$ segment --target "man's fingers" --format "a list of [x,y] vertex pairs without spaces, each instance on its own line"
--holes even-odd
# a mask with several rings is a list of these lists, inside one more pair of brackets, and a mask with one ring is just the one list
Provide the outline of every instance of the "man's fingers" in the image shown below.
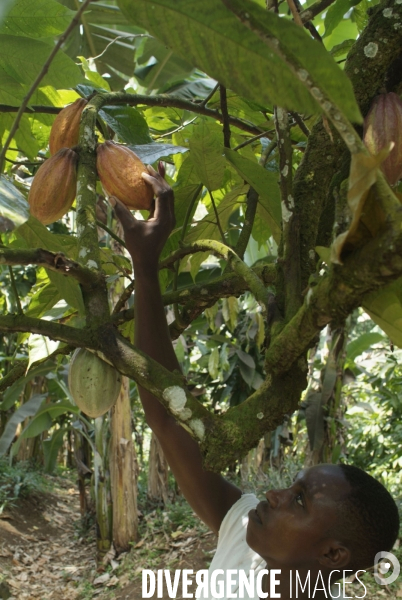
[[155,177],[158,175],[157,171],[151,166],[153,165],[147,165],[146,167],[148,171],[150,174],[151,175]]
[[134,224],[135,224],[136,220],[132,213],[127,208],[119,199],[114,196],[110,196],[108,199],[114,210],[117,217],[120,221],[122,225],[125,230]]
[[158,170],[159,174],[163,179],[165,176],[165,172],[166,172],[164,163],[161,161],[159,161],[158,164]]

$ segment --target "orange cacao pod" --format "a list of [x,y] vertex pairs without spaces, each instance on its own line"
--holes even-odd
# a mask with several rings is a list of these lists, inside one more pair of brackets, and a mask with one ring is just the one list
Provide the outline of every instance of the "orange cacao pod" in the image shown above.
[[41,165],[34,178],[29,192],[28,199],[30,206],[30,211],[33,216],[45,225],[55,222],[68,212],[72,205],[76,194],[77,175],[76,170],[78,155],[72,150],[67,148],[63,148]]
[[61,110],[57,116],[52,126],[49,141],[50,154],[52,155],[59,151],[62,148],[70,148],[78,144],[79,136],[79,128],[82,112],[88,101],[80,97],[75,102]]
[[402,176],[402,102],[397,94],[390,92],[391,93],[381,94],[375,98],[367,115],[364,121],[364,132],[363,137],[365,145],[372,154],[376,154],[385,147],[389,146],[390,142],[394,142],[394,146],[387,158],[382,163],[381,168],[390,185],[395,185]]
[[139,210],[149,210],[153,199],[153,188],[141,178],[141,173],[146,171],[146,167],[135,153],[129,149],[111,141],[107,141],[97,147],[97,171],[102,184],[107,194],[115,196],[129,208]]

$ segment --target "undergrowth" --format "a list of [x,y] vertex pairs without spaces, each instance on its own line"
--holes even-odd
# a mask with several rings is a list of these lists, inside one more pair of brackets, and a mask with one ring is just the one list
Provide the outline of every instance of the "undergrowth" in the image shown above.
[[36,465],[27,461],[18,462],[14,465],[10,465],[8,459],[0,458],[0,515],[7,506],[15,506],[18,499],[22,498],[26,498],[34,493],[38,493],[46,491],[49,487],[49,483]]

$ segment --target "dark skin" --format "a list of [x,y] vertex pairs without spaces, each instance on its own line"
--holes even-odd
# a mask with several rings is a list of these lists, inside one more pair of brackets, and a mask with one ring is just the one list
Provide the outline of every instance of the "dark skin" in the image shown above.
[[[322,465],[301,471],[292,486],[283,490],[271,490],[266,493],[266,501],[260,503],[255,511],[250,511],[246,543],[266,560],[268,569],[281,569],[280,586],[275,589],[284,598],[289,598],[289,582],[288,571],[298,569],[301,576],[309,570],[314,583],[319,569],[326,580],[330,571],[346,569],[351,559],[350,551],[328,531],[336,531],[337,503],[349,493],[349,485],[340,469],[333,465]],[[157,173],[151,166],[142,176],[153,188],[155,195],[155,204],[147,221],[137,220],[121,202],[112,197],[110,201],[123,227],[127,248],[132,258],[135,276],[135,345],[170,371],[181,370],[170,339],[158,278],[158,260],[164,245],[175,224],[173,192],[164,178],[164,166],[160,163]],[[222,520],[230,508],[241,497],[241,490],[217,474],[204,470],[199,446],[191,437],[166,411],[156,397],[140,386],[139,391],[147,422],[158,438],[180,489],[193,509],[212,531],[218,533]],[[326,598],[324,593],[317,592],[315,598]],[[265,586],[269,592],[269,583],[266,579]]]

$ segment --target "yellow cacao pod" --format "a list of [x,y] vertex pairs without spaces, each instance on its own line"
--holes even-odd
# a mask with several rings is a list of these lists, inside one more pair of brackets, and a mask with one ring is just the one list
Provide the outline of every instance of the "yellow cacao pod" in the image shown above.
[[153,198],[153,190],[151,186],[143,180],[141,176],[142,172],[146,171],[146,167],[135,153],[129,149],[111,141],[107,141],[97,147],[97,171],[103,187],[107,194],[115,196],[129,208],[139,210],[150,210],[151,205]]
[[94,354],[83,348],[79,348],[74,353],[70,365],[68,378],[69,388],[72,396],[77,406],[87,415],[92,418],[96,418],[107,412],[115,403],[118,397],[121,387],[121,374],[113,367]]
[[57,152],[54,156],[48,159],[41,165],[34,178],[29,192],[28,199],[30,206],[30,213],[42,223],[46,225],[55,222],[68,212],[72,205],[76,194],[76,189],[77,179],[76,168],[78,156],[72,149],[64,148]]
[[50,154],[52,155],[59,151],[62,148],[70,148],[78,144],[79,138],[79,129],[80,121],[83,110],[87,104],[87,100],[80,98],[73,103],[60,111],[55,120],[51,129],[49,144]]
[[394,186],[402,176],[402,102],[397,94],[390,92],[391,93],[381,94],[375,98],[364,121],[364,130],[363,137],[365,145],[372,154],[378,154],[384,147],[388,147],[391,141],[395,144],[389,155],[382,163],[381,168],[389,184]]

